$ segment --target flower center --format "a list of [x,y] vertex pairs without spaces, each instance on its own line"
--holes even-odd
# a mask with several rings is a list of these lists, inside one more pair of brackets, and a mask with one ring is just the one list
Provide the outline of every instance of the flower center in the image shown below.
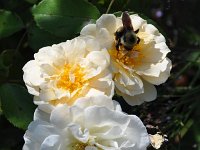
[[72,146],[73,150],[85,150],[85,149],[88,145],[85,143],[76,143],[76,144]]
[[87,81],[88,80],[84,79],[84,68],[83,68],[79,65],[73,65],[73,66],[69,64],[65,64],[64,68],[63,69],[57,77],[57,87],[60,88],[67,90],[71,93],[83,87],[83,86]]
[[76,143],[72,145],[72,149],[75,150],[86,150],[84,149],[88,146],[91,146],[97,148],[97,150],[102,150],[102,149],[97,147],[93,145],[91,145],[88,143]]
[[144,56],[141,52],[142,48],[141,49],[141,44],[138,44],[134,46],[133,49],[129,50],[127,50],[122,46],[124,45],[120,46],[120,48],[118,51],[115,47],[115,45],[113,46],[111,50],[109,50],[109,52],[112,58],[117,61],[117,62],[122,63],[127,66],[132,68],[141,64],[142,62],[142,58],[143,60]]

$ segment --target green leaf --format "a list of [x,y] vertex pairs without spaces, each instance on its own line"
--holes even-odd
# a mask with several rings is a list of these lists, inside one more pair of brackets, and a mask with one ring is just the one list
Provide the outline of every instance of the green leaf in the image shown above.
[[2,52],[0,57],[3,59],[3,62],[5,66],[9,66],[12,62],[13,57],[15,52],[13,51],[15,50],[8,49],[10,50],[5,50]]
[[39,28],[35,25],[31,26],[28,30],[28,40],[30,47],[34,49],[37,52],[39,48],[46,46],[50,46],[50,45],[62,42],[66,40],[65,38],[58,37],[46,31]]
[[0,38],[6,37],[9,36],[23,28],[23,23],[21,19],[15,14],[12,13],[12,12],[4,10],[0,10]]
[[4,50],[0,55],[0,77],[8,77],[9,73],[9,69],[13,59],[14,55],[14,54],[13,50]]
[[20,128],[25,129],[26,129],[28,125],[32,120],[35,107],[32,100],[32,96],[28,94],[27,90],[23,87],[21,85],[13,84],[8,84],[8,83],[0,86],[0,97],[3,113],[10,122],[14,125]]
[[92,19],[96,19],[100,16],[98,9],[94,6],[88,2],[83,0],[44,0],[41,2],[36,6],[32,8],[34,9],[32,10],[34,18],[37,24],[40,28],[45,30],[55,35],[60,37],[71,38],[76,34],[80,32],[81,28],[88,22]]

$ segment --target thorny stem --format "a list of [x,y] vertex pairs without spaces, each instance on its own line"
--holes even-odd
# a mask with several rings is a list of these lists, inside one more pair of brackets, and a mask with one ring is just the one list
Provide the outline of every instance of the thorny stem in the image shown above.
[[106,12],[106,14],[110,11],[111,7],[115,0],[111,0],[111,1]]

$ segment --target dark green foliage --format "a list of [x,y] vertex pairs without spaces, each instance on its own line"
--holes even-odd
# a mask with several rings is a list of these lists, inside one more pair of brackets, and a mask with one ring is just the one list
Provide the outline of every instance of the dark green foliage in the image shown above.
[[12,61],[14,54],[12,50],[5,50],[1,53],[0,58],[0,77],[5,78],[3,77],[8,77],[9,75],[9,69],[12,63]]
[[0,10],[0,38],[6,37],[9,36],[18,31],[21,29],[22,29],[23,25],[23,23],[21,19],[16,15],[9,11],[4,10]]
[[32,96],[26,92],[28,91],[23,87],[17,84],[2,84],[0,87],[0,97],[2,110],[7,119],[13,124],[17,127],[24,129],[26,129],[28,125],[32,120],[35,107],[33,103]]
[[92,19],[97,19],[100,15],[98,9],[97,11],[96,7],[85,1],[81,0],[44,0],[32,9],[33,15],[36,22],[39,27],[47,31],[56,36],[61,37],[70,38],[72,37],[80,31],[83,26],[84,25]]
[[56,36],[49,32],[41,29],[35,25],[33,25],[28,28],[28,42],[30,47],[32,48],[37,52],[38,49],[42,47],[52,45],[58,43],[62,41],[64,41],[68,38],[64,38]]

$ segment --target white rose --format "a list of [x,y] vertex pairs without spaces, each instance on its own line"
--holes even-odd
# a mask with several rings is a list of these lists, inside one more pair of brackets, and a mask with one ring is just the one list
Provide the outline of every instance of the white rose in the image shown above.
[[117,103],[113,103],[112,100],[105,96],[101,96],[97,97],[89,97],[81,98],[75,102],[73,106],[68,106],[65,104],[60,104],[54,107],[49,105],[42,108],[46,111],[48,106],[50,107],[50,114],[45,112],[38,108],[35,113],[35,117],[34,121],[30,124],[24,136],[25,142],[23,149],[24,150],[90,150],[146,150],[146,149],[150,142],[149,136],[144,125],[138,117],[134,115],[128,115],[120,111],[120,107]]
[[23,68],[24,73],[23,78],[29,92],[35,96],[33,101],[37,104],[41,104],[48,103],[55,105],[62,103],[66,103],[69,105],[73,104],[76,99],[80,97],[95,95],[100,95],[105,94],[111,98],[114,93],[114,85],[112,79],[112,74],[109,72],[108,67],[110,62],[110,58],[108,53],[105,49],[101,49],[98,47],[94,50],[92,45],[96,42],[93,40],[87,40],[79,37],[72,40],[67,41],[62,43],[42,48],[34,56],[34,60],[29,61]]
[[140,30],[136,35],[140,39],[139,43],[134,46],[131,50],[127,51],[122,45],[120,50],[117,50],[116,46],[117,42],[115,39],[115,33],[122,25],[122,17],[116,17],[111,14],[103,14],[96,22],[96,24],[89,24],[84,27],[81,32],[81,37],[89,37],[98,41],[101,48],[106,48],[110,54],[111,60],[111,66],[113,74],[113,79],[115,83],[117,93],[123,96],[127,103],[131,105],[138,105],[146,101],[151,101],[157,98],[157,93],[154,85],[158,85],[165,82],[168,78],[170,74],[171,66],[171,62],[166,56],[170,51],[166,44],[165,38],[158,30],[158,29],[151,24],[149,24],[143,19],[136,14],[130,16],[130,17],[134,31]]

